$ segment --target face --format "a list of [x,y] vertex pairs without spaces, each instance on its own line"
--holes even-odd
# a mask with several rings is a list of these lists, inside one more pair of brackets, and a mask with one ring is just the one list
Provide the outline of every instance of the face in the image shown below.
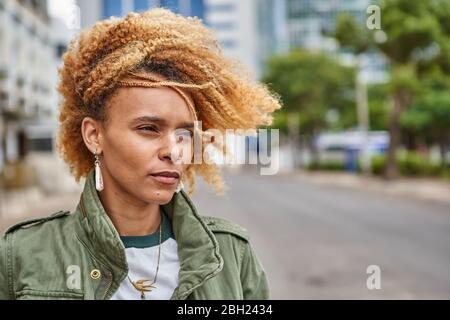
[[[188,165],[185,161],[181,164],[180,155],[184,159],[192,157],[190,154],[194,127],[194,118],[185,100],[173,89],[166,87],[147,88],[137,87],[120,87],[106,106],[107,120],[105,124],[85,118],[83,127],[87,128],[92,121],[91,127],[97,127],[97,135],[93,135],[93,143],[97,142],[100,156],[101,167],[105,188],[112,187],[142,202],[163,204],[170,201]],[[90,145],[90,150],[95,152],[95,146]],[[179,173],[179,178],[168,177]],[[193,105],[192,98],[184,91],[188,96]]]

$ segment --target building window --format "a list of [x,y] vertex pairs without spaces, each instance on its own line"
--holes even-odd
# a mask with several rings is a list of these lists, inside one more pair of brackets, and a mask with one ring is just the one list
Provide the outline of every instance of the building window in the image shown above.
[[50,137],[41,137],[39,138],[33,138],[28,140],[29,150],[32,151],[49,152],[53,151],[53,139]]
[[164,8],[168,9],[173,12],[176,13],[180,12],[179,11],[179,7],[178,0],[161,0],[160,2],[160,6]]
[[227,21],[223,21],[225,22],[215,22],[209,23],[209,27],[210,27],[216,30],[226,31],[233,30],[235,26],[233,22]]
[[204,0],[191,0],[191,11],[190,15],[193,16],[195,16],[201,19],[204,19],[204,10],[205,12]]
[[67,46],[65,44],[61,44],[61,43],[56,45],[56,53],[57,57],[61,58],[67,49]]
[[234,10],[234,6],[232,3],[228,3],[226,4],[212,4],[207,6],[207,10],[210,12],[231,12]]
[[122,0],[103,0],[103,18],[108,18],[112,16],[116,16],[118,17],[122,16]]
[[145,11],[149,9],[149,1],[147,0],[134,0],[134,11],[139,12]]
[[236,44],[237,45],[235,40],[229,39],[225,39],[227,40],[221,40],[220,43],[221,44],[223,48],[227,49],[231,49],[236,48]]

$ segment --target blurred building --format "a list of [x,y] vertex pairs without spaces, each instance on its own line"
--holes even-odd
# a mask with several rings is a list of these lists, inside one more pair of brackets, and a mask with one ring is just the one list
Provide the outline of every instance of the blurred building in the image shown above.
[[[354,62],[354,55],[339,51],[339,45],[332,35],[335,32],[337,16],[341,14],[349,14],[358,22],[365,26],[368,15],[366,11],[369,6],[375,4],[379,4],[380,0],[282,0],[286,1],[287,29],[290,48],[303,48],[311,50],[327,52],[331,54],[339,53],[343,62],[350,64]],[[376,52],[363,54],[362,61],[362,78],[367,82],[382,82],[387,80],[387,62],[382,55]]]
[[287,6],[289,42],[291,47],[300,47],[319,50],[333,51],[337,49],[337,44],[333,39],[326,35],[334,32],[336,23],[336,17],[343,12],[349,14],[358,21],[365,24],[366,14],[366,8],[373,2],[369,0],[349,0],[341,1],[319,0],[287,0]]
[[23,162],[28,153],[34,150],[52,152],[54,148],[54,138],[57,126],[58,95],[56,90],[57,80],[57,68],[60,62],[60,58],[68,39],[62,34],[65,29],[49,16],[47,8],[47,1],[17,0],[0,0],[0,173],[3,173],[3,178],[18,184],[17,186],[26,185],[31,181],[23,181],[31,175],[22,175],[24,180],[18,177],[24,169]]
[[286,46],[288,40],[285,40],[284,0],[247,0],[243,1],[237,0],[77,0],[81,13],[81,26],[85,28],[90,26],[99,20],[113,16],[123,16],[132,11],[138,12],[157,7],[163,7],[182,15],[199,17],[209,27],[215,31],[217,38],[223,49],[225,55],[231,58],[236,58],[249,68],[257,78],[260,74],[265,58],[272,53],[281,51],[282,43]]
[[258,69],[258,73],[260,76],[268,57],[275,54],[286,53],[289,49],[289,36],[287,26],[287,13],[286,0],[257,0],[255,8],[257,15],[257,34],[258,40],[256,57],[259,64]]
[[52,114],[52,103],[54,96],[52,95],[47,70],[54,62],[54,48],[49,39],[49,19],[46,6],[46,1],[27,1],[1,0],[0,5],[0,79],[1,143],[0,172],[6,163],[13,163],[24,157],[26,153],[25,123],[33,121],[40,116],[44,117]]
[[242,1],[238,0],[206,0],[206,24],[215,31],[218,40],[224,50],[224,54],[231,58],[236,58],[251,70],[256,75],[258,73],[259,63],[257,56],[258,45],[257,16],[256,5],[257,1],[253,0]]
[[81,26],[84,28],[89,27],[97,21],[103,19],[113,16],[120,17],[124,16],[130,12],[139,12],[158,7],[163,7],[180,14],[187,16],[196,16],[203,19],[205,13],[204,0],[77,0],[77,3],[80,8],[81,14]]

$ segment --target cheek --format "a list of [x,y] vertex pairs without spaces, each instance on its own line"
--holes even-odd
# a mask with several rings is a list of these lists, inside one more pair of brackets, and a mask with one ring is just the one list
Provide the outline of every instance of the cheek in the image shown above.
[[115,132],[108,137],[107,149],[105,147],[105,153],[108,153],[110,159],[109,163],[117,168],[129,168],[134,171],[138,169],[142,169],[147,170],[152,159],[157,156],[157,142],[140,136],[136,133],[130,130],[125,130],[127,131]]

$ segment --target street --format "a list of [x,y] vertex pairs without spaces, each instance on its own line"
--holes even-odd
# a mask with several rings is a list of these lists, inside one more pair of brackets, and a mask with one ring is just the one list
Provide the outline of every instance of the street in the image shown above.
[[[249,230],[253,243],[268,273],[272,289],[272,298],[277,299],[416,299],[450,298],[450,204],[376,194],[361,190],[314,184],[296,177],[282,176],[261,176],[251,173],[242,172],[238,174],[225,176],[230,187],[229,194],[223,198],[213,198],[202,184],[194,198],[202,214],[224,217],[243,225]],[[366,270],[369,265],[378,265],[381,269],[381,290],[368,290],[366,284],[367,277]]]
[[[249,230],[252,243],[268,274],[273,299],[433,299],[450,298],[450,204],[445,202],[423,200],[412,197],[387,195],[360,188],[352,188],[313,182],[297,175],[260,176],[254,170],[225,173],[225,180],[230,189],[224,197],[215,196],[201,178],[197,178],[197,190],[193,197],[200,214],[222,217],[238,223]],[[50,214],[61,209],[73,210],[80,196],[75,193],[49,200],[30,203],[30,210],[19,219]],[[378,265],[381,271],[381,289],[369,290],[365,284],[369,275],[365,272],[369,265]],[[19,217],[12,218],[4,211],[0,225],[0,232]]]

